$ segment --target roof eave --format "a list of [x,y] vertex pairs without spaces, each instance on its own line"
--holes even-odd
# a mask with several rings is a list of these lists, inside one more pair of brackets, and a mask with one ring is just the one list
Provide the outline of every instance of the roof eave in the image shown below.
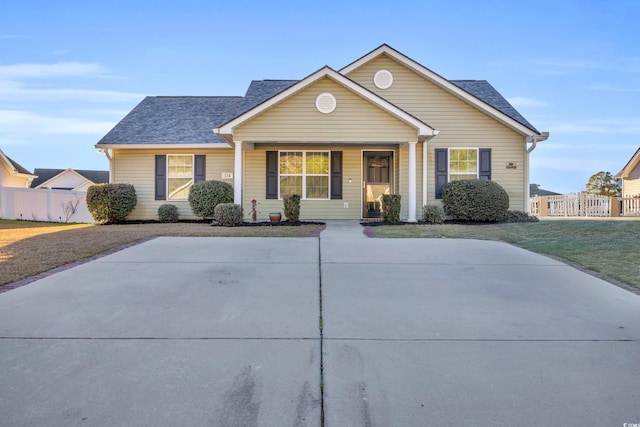
[[226,149],[230,148],[229,145],[220,143],[204,143],[184,144],[178,143],[164,144],[160,143],[158,144],[95,144],[95,149]]
[[530,136],[532,132],[538,135],[542,135],[542,133],[523,125],[490,105],[474,96],[433,71],[389,46],[384,44],[338,71],[342,74],[346,74],[356,69],[382,54],[386,54],[395,60],[403,64],[457,97],[469,103],[480,110],[492,116],[505,125],[513,130],[526,136]]
[[418,130],[419,138],[435,136],[437,131],[425,123],[381,97],[327,66],[326,66],[315,72],[286,89],[219,127],[213,129],[213,132],[224,139],[229,143],[233,143],[233,130],[258,115],[320,79],[326,77],[346,87],[368,101],[373,103],[398,119]]
[[613,176],[613,178],[628,178],[631,172],[640,162],[640,147],[638,149],[627,163],[620,172]]

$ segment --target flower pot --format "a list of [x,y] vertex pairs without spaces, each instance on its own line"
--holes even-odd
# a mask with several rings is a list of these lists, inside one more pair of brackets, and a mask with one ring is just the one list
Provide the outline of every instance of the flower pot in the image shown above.
[[273,222],[280,222],[281,220],[281,213],[270,213],[269,216],[270,221]]

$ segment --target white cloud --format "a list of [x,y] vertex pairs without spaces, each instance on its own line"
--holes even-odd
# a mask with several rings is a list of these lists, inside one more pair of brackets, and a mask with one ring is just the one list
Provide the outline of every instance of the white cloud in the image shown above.
[[115,121],[88,120],[74,117],[60,117],[44,115],[22,110],[0,110],[0,140],[7,141],[24,139],[28,135],[66,134],[97,135],[104,135],[115,125]]
[[22,64],[0,65],[0,78],[9,79],[43,78],[62,77],[98,77],[108,75],[108,70],[104,67],[98,64],[92,63],[68,62],[60,62],[51,64],[32,64],[26,63]]
[[567,122],[562,122],[548,125],[550,132],[563,134],[568,133],[576,134],[577,133],[598,133],[617,134],[640,135],[640,118],[620,118],[616,119],[595,119],[587,121]]
[[545,102],[531,98],[523,97],[511,97],[506,99],[512,106],[517,107],[542,107],[547,105]]
[[17,82],[9,80],[0,80],[0,96],[6,101],[10,96],[23,101],[25,97],[49,98],[58,99],[69,99],[73,98],[82,99],[86,101],[107,102],[140,100],[145,97],[145,94],[132,92],[125,92],[104,90],[86,89],[60,88],[28,88]]

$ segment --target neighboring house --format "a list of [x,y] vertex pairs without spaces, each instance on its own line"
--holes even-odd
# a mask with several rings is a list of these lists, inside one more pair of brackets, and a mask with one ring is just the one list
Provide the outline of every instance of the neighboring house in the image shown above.
[[531,197],[540,196],[546,196],[561,195],[560,193],[552,192],[554,191],[545,190],[540,188],[539,184],[530,184],[530,195]]
[[638,149],[620,172],[619,172],[613,177],[622,180],[622,197],[625,198],[640,196],[640,147]]
[[31,183],[31,188],[44,188],[59,189],[79,191],[86,191],[88,187],[94,184],[109,183],[109,171],[86,170],[64,169],[51,169],[35,168],[34,173],[39,177]]
[[326,66],[300,80],[258,80],[251,83],[244,97],[147,97],[95,145],[110,159],[111,182],[134,184],[139,203],[129,219],[157,219],[157,208],[166,202],[179,206],[181,218],[193,218],[187,199],[188,189],[193,183],[204,180],[226,180],[234,186],[234,202],[242,205],[248,218],[252,199],[258,200],[259,219],[266,219],[269,213],[282,211],[282,193],[296,193],[302,196],[300,219],[357,219],[379,217],[381,194],[401,193],[402,220],[416,221],[424,204],[441,204],[441,190],[447,181],[472,178],[496,180],[510,195],[510,209],[525,211],[529,210],[529,154],[538,142],[547,139],[548,133],[539,131],[515,110],[488,82],[481,80],[448,80],[387,45],[383,45],[338,71]]
[[0,149],[0,186],[8,187],[29,188],[31,182],[38,176],[33,174],[28,170],[4,154],[4,152]]

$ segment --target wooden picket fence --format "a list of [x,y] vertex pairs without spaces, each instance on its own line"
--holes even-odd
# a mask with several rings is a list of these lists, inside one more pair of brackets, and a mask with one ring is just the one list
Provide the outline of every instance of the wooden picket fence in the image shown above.
[[536,216],[561,217],[607,217],[630,216],[640,216],[640,197],[635,197],[627,198],[596,195],[584,193],[569,193],[571,194],[548,196],[535,196],[530,198],[530,210],[531,214]]

